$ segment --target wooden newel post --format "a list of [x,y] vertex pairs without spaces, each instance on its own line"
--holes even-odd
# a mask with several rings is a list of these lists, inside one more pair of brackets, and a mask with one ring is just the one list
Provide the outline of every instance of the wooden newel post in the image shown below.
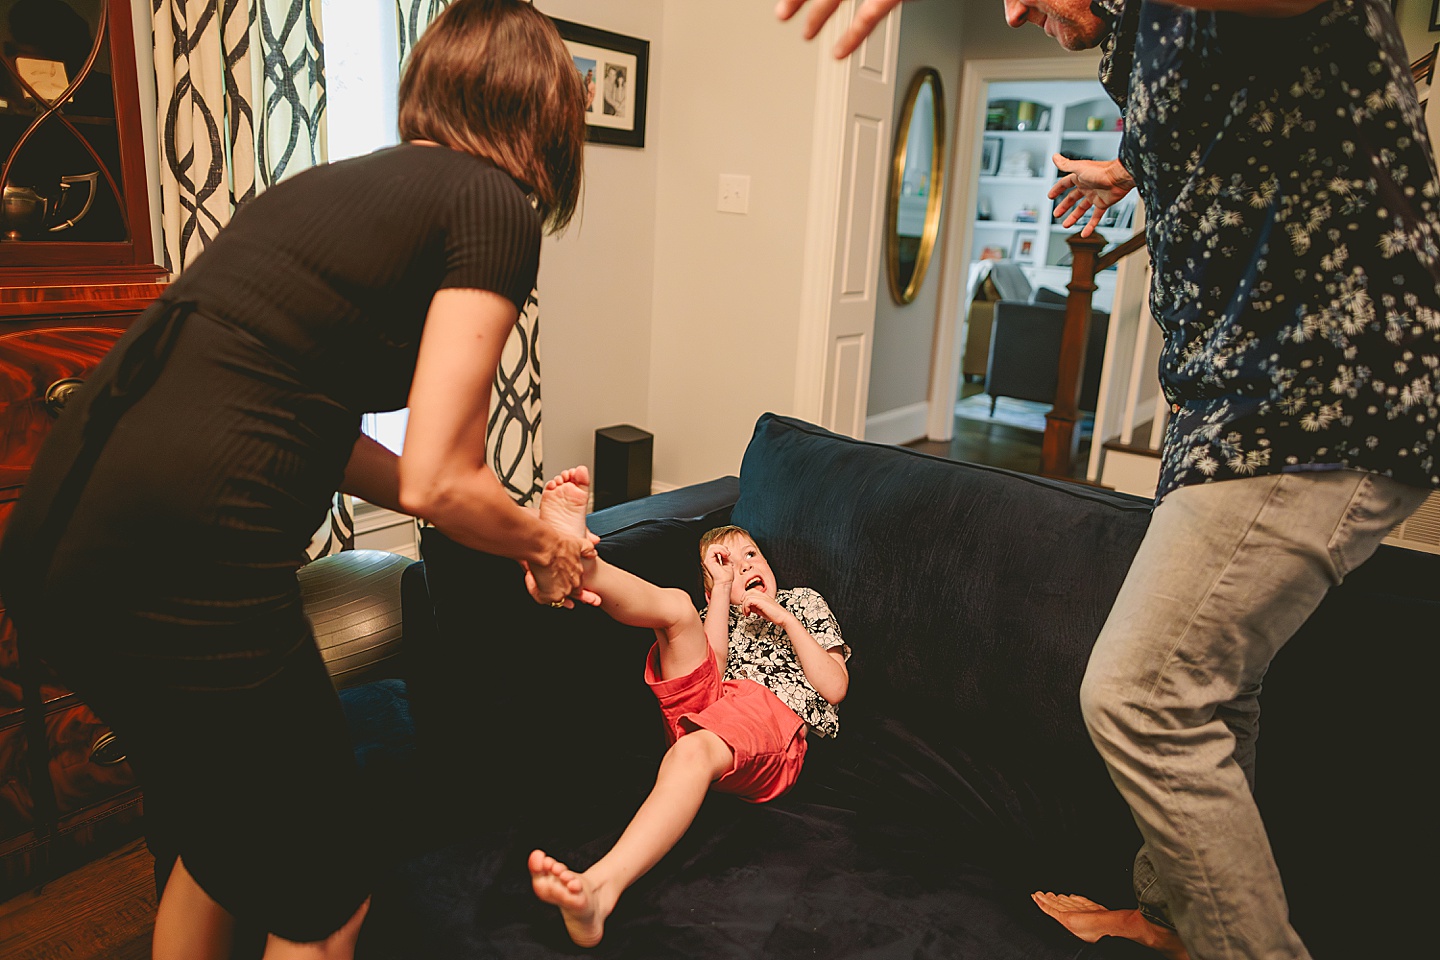
[[1056,391],[1053,408],[1046,414],[1046,426],[1042,444],[1041,471],[1042,475],[1072,479],[1074,458],[1078,447],[1078,398],[1091,317],[1093,295],[1095,290],[1096,259],[1108,242],[1100,235],[1081,236],[1078,232],[1066,238],[1072,254],[1072,275],[1069,283],[1059,359]]

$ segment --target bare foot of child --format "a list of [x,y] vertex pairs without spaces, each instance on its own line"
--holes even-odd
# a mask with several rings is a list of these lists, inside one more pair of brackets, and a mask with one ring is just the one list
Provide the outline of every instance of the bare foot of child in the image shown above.
[[528,862],[534,893],[543,901],[559,908],[569,935],[576,944],[583,947],[595,947],[603,937],[604,923],[611,909],[602,909],[597,893],[582,875],[569,870],[565,865],[537,849],[531,852]]
[[1189,960],[1189,955],[1175,932],[1151,922],[1137,910],[1111,910],[1082,896],[1074,895],[1058,895],[1048,892],[1034,892],[1031,898],[1040,909],[1060,923],[1073,934],[1084,941],[1092,943],[1104,936],[1112,936],[1133,940],[1157,951],[1170,960]]
[[589,497],[589,482],[588,467],[581,465],[564,471],[545,485],[539,506],[539,516],[565,535],[585,537],[587,533],[585,520]]

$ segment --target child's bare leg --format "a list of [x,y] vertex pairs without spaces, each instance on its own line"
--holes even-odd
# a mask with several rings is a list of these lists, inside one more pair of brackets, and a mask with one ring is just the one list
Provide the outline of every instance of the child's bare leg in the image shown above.
[[[660,676],[667,678],[685,676],[710,655],[702,622],[687,594],[682,590],[659,587],[597,557],[585,560],[584,586],[601,597],[600,608],[614,619],[627,625],[654,629],[660,642]],[[564,471],[545,485],[539,507],[540,517],[569,535],[586,535],[585,510],[588,502],[589,480],[588,469],[583,465]]]
[[702,728],[680,738],[664,756],[654,787],[613,848],[584,873],[576,873],[538,849],[531,853],[528,864],[537,897],[559,907],[570,936],[578,946],[595,946],[602,939],[605,922],[623,892],[673,848],[694,819],[712,782],[730,770],[734,762],[732,750],[716,735]]
[[1136,909],[1112,910],[1079,895],[1058,895],[1047,892],[1032,893],[1032,900],[1045,912],[1082,940],[1092,943],[1104,936],[1112,936],[1136,941],[1157,951],[1170,960],[1189,960],[1189,955],[1174,930],[1154,924]]

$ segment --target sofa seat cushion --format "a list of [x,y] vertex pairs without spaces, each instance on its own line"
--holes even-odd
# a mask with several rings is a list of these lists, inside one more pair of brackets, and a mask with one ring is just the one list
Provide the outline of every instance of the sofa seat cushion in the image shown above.
[[[1053,787],[1017,782],[1013,773],[959,750],[940,753],[904,724],[885,722],[870,729],[860,724],[842,740],[814,745],[799,783],[789,795],[761,806],[713,793],[680,844],[623,896],[600,946],[584,953],[599,958],[676,958],[798,960],[816,957],[911,960],[1045,960],[1145,958],[1150,955],[1123,941],[1081,944],[1035,908],[1028,896],[1039,878],[1057,889],[1078,878],[1055,866],[1053,839],[1068,836],[1067,846],[1090,833],[1056,816]],[[572,809],[489,821],[508,825],[420,852],[395,865],[376,892],[357,956],[362,960],[395,960],[417,956],[457,958],[554,958],[577,955],[555,910],[537,901],[531,890],[524,860],[537,845],[579,869],[597,860],[617,839],[626,817],[578,830],[575,810],[588,804],[594,784],[574,783],[564,799]],[[1094,895],[1127,896],[1128,880],[1121,871],[1100,887],[1084,877]],[[631,781],[637,806],[649,784],[642,776]]]

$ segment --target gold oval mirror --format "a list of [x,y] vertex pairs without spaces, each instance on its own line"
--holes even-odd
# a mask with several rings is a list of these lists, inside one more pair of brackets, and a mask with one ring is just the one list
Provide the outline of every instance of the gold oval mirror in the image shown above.
[[941,78],[934,68],[923,68],[916,74],[909,87],[898,119],[886,223],[886,256],[889,285],[896,303],[907,304],[913,301],[923,281],[937,238],[943,190],[944,151],[944,102]]

